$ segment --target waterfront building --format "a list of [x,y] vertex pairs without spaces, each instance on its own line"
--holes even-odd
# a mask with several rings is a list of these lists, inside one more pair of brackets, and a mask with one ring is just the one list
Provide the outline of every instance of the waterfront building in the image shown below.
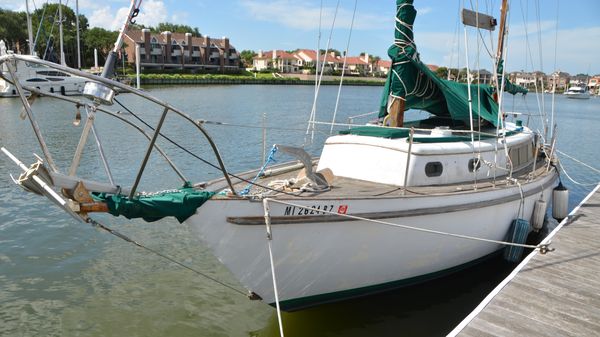
[[375,64],[373,71],[375,75],[384,74],[382,75],[387,75],[391,68],[391,61],[387,60],[378,60]]
[[562,90],[566,90],[568,85],[570,81],[570,77],[571,77],[568,73],[560,71],[557,71],[553,73],[548,77],[548,84],[547,86],[549,90],[553,90],[553,88],[559,89]]
[[189,69],[193,71],[202,70],[210,70],[222,72],[238,72],[240,65],[240,55],[227,37],[218,39],[207,36],[197,37],[189,33],[178,33],[166,31],[159,33],[153,33],[148,29],[129,31],[126,35],[125,59],[127,63],[135,64],[135,46],[140,45],[140,63],[143,69]]
[[521,71],[519,72],[514,72],[510,73],[509,78],[512,82],[518,85],[525,87],[535,87],[542,88],[544,84],[548,82],[546,74],[540,71],[526,72]]
[[[372,67],[369,61],[369,54],[365,54],[361,56],[355,57],[350,56],[346,58],[346,73],[354,75],[364,75],[372,73]],[[343,65],[344,59],[342,56],[342,67]]]
[[295,53],[290,53],[280,50],[272,50],[264,53],[260,50],[257,56],[253,58],[253,70],[260,71],[271,69],[271,70],[283,73],[298,73],[300,68],[303,66],[303,60]]
[[597,75],[590,77],[588,83],[588,87],[591,92],[595,94],[599,94],[600,92],[600,74],[598,75]]

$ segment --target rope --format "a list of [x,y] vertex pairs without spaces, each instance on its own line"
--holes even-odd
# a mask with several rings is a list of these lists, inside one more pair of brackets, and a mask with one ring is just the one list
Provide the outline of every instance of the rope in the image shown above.
[[239,193],[242,196],[247,195],[257,179],[264,173],[264,171],[270,162],[275,162],[274,156],[277,150],[277,146],[273,145],[273,146],[264,164],[259,171],[252,181]]
[[545,252],[549,251],[548,244],[531,245],[514,243],[489,239],[475,237],[466,235],[451,233],[440,231],[421,228],[405,225],[397,224],[379,220],[366,218],[347,214],[342,214],[324,210],[320,210],[314,207],[310,207],[284,201],[269,198],[266,200],[273,202],[290,206],[298,207],[304,209],[318,211],[322,213],[344,217],[356,220],[359,220],[376,223],[388,226],[406,229],[427,233],[447,236],[483,242],[493,243],[498,244],[540,250],[540,252]]
[[271,220],[269,207],[268,203],[269,199],[263,199],[262,203],[263,203],[264,216],[266,228],[267,236],[267,240],[269,255],[272,278],[274,295],[275,299],[277,315],[280,333],[280,337],[284,337],[283,326],[277,285],[275,269],[275,265],[272,250],[272,239],[273,239],[271,227]]
[[597,183],[591,183],[589,184],[581,183],[575,180],[568,174],[563,165],[562,165],[559,160],[558,164],[560,167],[562,171],[567,177],[570,181],[577,185],[589,187],[590,186],[595,186],[599,184]]
[[223,286],[233,291],[246,297],[248,297],[248,294],[236,288],[193,268],[166,255],[144,245],[117,231],[91,218],[87,218],[87,222],[93,226],[93,227],[98,228],[121,239],[145,250],[149,252],[167,260],[194,273],[214,282]]
[[594,171],[595,172],[600,174],[600,170],[593,167],[571,156],[570,156],[563,152],[557,149],[556,148],[556,152],[578,163]]

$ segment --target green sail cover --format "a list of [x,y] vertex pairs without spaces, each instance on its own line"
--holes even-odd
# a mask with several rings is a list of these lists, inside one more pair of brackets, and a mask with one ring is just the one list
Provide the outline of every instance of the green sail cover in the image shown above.
[[126,196],[120,194],[112,195],[108,195],[104,193],[97,193],[92,196],[98,201],[104,202],[108,205],[109,213],[115,216],[122,215],[129,219],[136,218],[141,218],[148,222],[153,222],[168,216],[173,216],[181,223],[195,213],[196,209],[213,196],[214,192],[196,190],[187,182],[183,187],[177,190],[173,190],[149,195],[142,195],[131,200]]
[[[413,24],[417,13],[413,5],[413,0],[397,0],[397,8],[395,38],[395,43],[389,48],[388,53],[392,61],[392,67],[389,72],[382,97],[379,117],[385,117],[388,113],[388,100],[390,96],[405,98],[405,109],[418,109],[427,111],[437,116],[450,118],[455,121],[464,122],[467,126],[470,122],[468,92],[470,85],[441,79],[424,64],[420,61],[413,35]],[[496,126],[499,108],[494,98],[495,88],[489,85],[471,84],[472,107],[473,119],[480,117]],[[521,92],[526,93],[526,89],[511,84],[505,80],[506,91],[513,93]]]

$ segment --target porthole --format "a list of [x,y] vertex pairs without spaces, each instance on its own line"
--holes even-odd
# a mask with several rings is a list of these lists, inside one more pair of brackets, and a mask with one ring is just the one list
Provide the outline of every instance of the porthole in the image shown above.
[[443,166],[441,162],[430,162],[426,164],[425,169],[425,174],[429,177],[434,177],[441,176],[441,175],[443,171]]
[[468,167],[469,172],[473,172],[480,169],[478,168],[481,168],[481,160],[476,158],[472,158],[474,159],[469,160]]

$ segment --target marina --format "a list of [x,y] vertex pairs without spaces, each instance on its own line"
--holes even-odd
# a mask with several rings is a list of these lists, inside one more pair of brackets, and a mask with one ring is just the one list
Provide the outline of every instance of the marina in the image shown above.
[[594,336],[600,332],[600,285],[598,278],[600,267],[598,263],[600,231],[600,185],[598,185],[544,241],[550,242],[555,251],[545,255],[533,252],[523,260],[507,278],[500,283],[472,313],[451,332],[448,336],[548,336],[553,335],[576,336]]
[[[139,38],[126,36],[140,12],[141,1],[132,0],[100,76],[37,58],[3,51],[0,57],[1,76],[16,99],[0,99],[0,203],[0,335],[213,335],[217,336],[396,335],[508,335],[558,332],[588,336],[597,332],[595,282],[584,285],[596,256],[592,227],[600,172],[594,139],[600,124],[598,99],[572,100],[570,95],[542,94],[535,82],[520,86],[504,69],[508,49],[508,0],[503,0],[498,18],[463,7],[460,12],[466,39],[498,35],[497,45],[489,55],[493,72],[470,70],[470,54],[465,45],[467,63],[462,80],[421,61],[428,48],[421,48],[413,31],[417,11],[412,0],[396,0],[394,40],[387,53],[391,59],[384,88],[358,82],[341,90],[346,60],[327,48],[321,66],[317,51],[315,83],[222,81],[220,76],[200,86],[177,74],[176,86],[134,87],[113,78],[115,65],[122,61],[125,39],[133,40],[139,72],[141,47],[147,55],[157,52],[157,39],[166,38],[165,56],[178,49],[179,57],[151,61],[172,65],[195,53],[222,70],[239,67],[239,55],[228,39],[194,38],[189,34],[155,33],[144,27]],[[68,96],[65,89],[35,87],[16,72],[23,65],[49,68],[83,82],[79,96]],[[320,86],[327,62],[332,61],[328,74],[342,68],[339,88]],[[296,56],[274,50],[266,60],[282,69],[301,69],[281,63]],[[364,52],[353,64],[355,74],[366,72],[372,59]],[[585,197],[584,201],[560,224],[551,218],[561,219]],[[532,316],[540,326],[526,323]]]
[[[0,258],[3,284],[0,299],[2,306],[2,334],[49,331],[54,335],[82,333],[99,336],[130,331],[143,331],[145,336],[161,336],[177,328],[181,336],[194,335],[199,331],[217,335],[242,335],[250,331],[259,336],[278,336],[272,308],[221,288],[187,270],[175,266],[104,233],[74,223],[48,202],[16,189],[6,173],[0,176],[2,197]],[[399,327],[415,336],[445,335],[475,308],[514,267],[499,257],[466,271],[418,286],[295,312],[283,315],[286,336],[301,336],[322,333],[345,335],[376,333],[381,336],[396,336]],[[268,117],[288,117],[288,126],[280,131],[274,123],[267,135],[270,143],[278,143],[284,138],[302,142],[303,130],[298,134],[286,130],[305,123],[302,113],[311,107],[306,103],[313,93],[309,86],[258,86],[167,87],[150,89],[155,96],[172,98],[181,108],[206,107],[195,111],[197,118],[222,121],[227,124],[261,125],[264,108],[256,105],[249,106],[246,115],[232,114],[238,105],[250,98],[269,103]],[[112,225],[138,241],[180,258],[195,268],[207,271],[230,284],[236,284],[232,276],[209,253],[207,249],[193,240],[189,229],[173,220],[151,223],[121,218],[106,218]],[[557,121],[561,126],[560,151],[581,159],[587,158],[586,164],[599,167],[594,144],[580,141],[593,138],[600,123],[600,100],[569,100],[557,94]],[[243,171],[260,165],[262,149],[261,128],[246,128],[247,147],[242,152],[236,141],[237,127],[213,124],[207,127],[222,145],[224,158],[238,158],[236,170]],[[14,100],[0,100],[0,139],[3,146],[20,149],[16,154],[25,159],[38,149],[31,136],[30,129],[14,112],[19,103]],[[564,169],[580,186],[567,178],[564,182],[571,192],[569,209],[576,207],[589,192],[594,172],[565,156],[561,156]],[[380,87],[350,87],[344,90],[342,119],[362,113],[379,99]],[[97,125],[109,147],[119,147],[118,134],[124,130],[100,119]],[[125,162],[129,168],[113,172],[117,180],[130,177],[137,157],[113,152],[107,160]],[[142,182],[144,189],[156,188],[157,177],[176,184],[177,178],[158,169]],[[59,125],[72,120],[73,113],[60,113],[55,115],[39,114],[41,122]],[[52,139],[75,146],[79,137],[78,128],[72,128]],[[511,103],[511,110],[535,105],[536,96],[528,95]],[[82,173],[102,170],[97,157],[82,162]],[[202,180],[216,178],[214,171],[198,168],[192,177]],[[129,141],[133,153],[143,153],[145,141],[135,137]],[[322,92],[325,102],[332,102],[336,92],[336,87],[326,87]],[[72,158],[72,153],[66,150],[56,155],[60,166]],[[193,169],[197,164],[182,157],[177,159],[183,169]],[[12,163],[1,160],[0,171],[9,173],[15,169]],[[181,128],[181,142],[189,137],[189,130]],[[28,217],[21,216],[23,206],[32,210]],[[406,118],[418,118],[418,112],[409,112]],[[225,97],[231,97],[234,92],[236,99],[223,104]],[[193,101],[183,99],[201,91]],[[545,95],[546,104],[550,106],[552,95]],[[150,118],[151,112],[142,112],[141,117]],[[320,108],[324,110],[334,109],[325,103]],[[152,161],[157,168],[164,167],[160,162]],[[121,100],[136,104],[124,95]],[[51,102],[41,97],[42,106]],[[325,137],[318,133],[320,143]],[[70,111],[64,106],[61,111]]]

